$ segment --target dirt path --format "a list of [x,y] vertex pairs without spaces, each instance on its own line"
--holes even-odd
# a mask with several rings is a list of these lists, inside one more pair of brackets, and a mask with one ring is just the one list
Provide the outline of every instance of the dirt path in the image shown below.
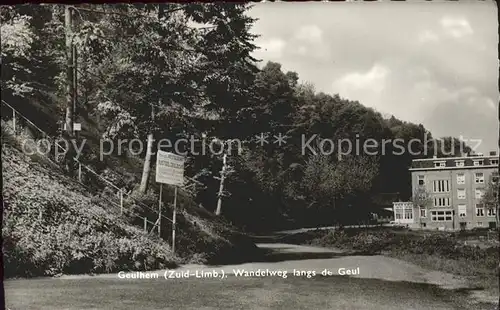
[[[428,270],[413,264],[394,258],[381,255],[365,256],[351,256],[340,250],[317,247],[278,243],[269,244],[265,243],[257,245],[270,252],[263,261],[232,265],[211,266],[190,264],[175,269],[181,272],[188,270],[192,272],[201,271],[219,270],[228,275],[234,274],[234,270],[256,271],[261,270],[279,270],[291,273],[295,270],[308,271],[315,271],[318,276],[326,269],[332,273],[328,275],[341,275],[338,269],[359,270],[359,274],[351,274],[349,277],[371,279],[376,279],[388,281],[420,283],[436,285],[446,289],[467,289],[468,285],[465,279],[451,274],[438,271]],[[60,278],[75,279],[88,277],[99,278],[116,278],[117,274],[102,274],[93,276],[79,275],[67,275]],[[146,272],[163,276],[166,270]]]
[[[322,309],[326,310],[339,309],[395,309],[439,309],[488,310],[493,308],[492,303],[472,302],[468,292],[448,289],[468,288],[465,281],[449,274],[430,271],[397,259],[381,256],[351,256],[338,250],[288,244],[259,244],[260,247],[268,251],[268,255],[260,261],[242,264],[218,266],[186,265],[172,271],[178,274],[189,274],[217,272],[226,276],[201,278],[196,277],[168,279],[164,277],[168,270],[154,271],[140,274],[154,277],[149,279],[121,278],[116,273],[93,276],[65,276],[55,279],[5,280],[7,305],[12,309],[202,309],[210,310],[221,309]],[[259,271],[266,276],[239,276],[234,273],[242,271],[253,272]],[[340,267],[360,272],[354,275],[339,275]],[[323,270],[331,271],[329,276],[320,276]],[[287,271],[287,277],[272,273]],[[311,275],[312,270],[316,272],[315,276],[307,277],[307,271]],[[300,270],[302,275],[294,275]],[[125,273],[132,276],[138,273]]]

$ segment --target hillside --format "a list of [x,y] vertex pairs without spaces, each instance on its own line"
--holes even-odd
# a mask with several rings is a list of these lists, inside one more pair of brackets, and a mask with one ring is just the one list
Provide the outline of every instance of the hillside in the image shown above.
[[5,128],[2,121],[2,161],[4,213],[2,235],[4,243],[3,248],[6,277],[111,272],[122,270],[145,270],[171,268],[182,262],[195,262],[217,263],[227,261],[237,261],[243,256],[257,253],[255,245],[246,237],[227,224],[217,219],[207,211],[189,204],[189,199],[185,196],[179,206],[176,256],[172,253],[169,243],[170,228],[163,226],[165,240],[158,238],[153,232],[149,235],[136,225],[137,219],[133,214],[125,212],[121,217],[119,209],[108,201],[102,191],[93,191],[69,177],[56,165],[39,155],[28,156],[21,151],[19,139],[14,138]]

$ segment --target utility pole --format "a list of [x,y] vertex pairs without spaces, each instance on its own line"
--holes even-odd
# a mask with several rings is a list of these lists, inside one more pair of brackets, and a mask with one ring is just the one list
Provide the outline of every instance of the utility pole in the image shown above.
[[65,49],[66,57],[66,104],[65,125],[66,129],[65,130],[69,137],[73,137],[74,131],[73,132],[74,114],[74,107],[75,103],[74,99],[75,95],[75,89],[74,85],[75,81],[74,76],[74,60],[73,58],[74,52],[73,48],[72,13],[68,4],[65,7],[65,35],[66,51]]

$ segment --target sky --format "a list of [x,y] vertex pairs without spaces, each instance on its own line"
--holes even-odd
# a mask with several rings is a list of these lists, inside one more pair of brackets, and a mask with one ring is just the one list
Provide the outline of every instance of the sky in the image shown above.
[[477,150],[486,154],[491,150],[498,150],[498,28],[496,5],[492,2],[467,1],[459,2],[370,2],[332,3],[327,2],[295,3],[258,3],[248,12],[251,17],[258,18],[250,32],[261,36],[255,42],[261,48],[253,54],[265,64],[268,60],[281,63],[283,71],[294,71],[298,73],[301,82],[310,82],[319,91],[357,101],[387,116],[393,115],[399,119],[424,125],[436,137],[449,136],[462,137],[472,145],[478,138],[482,141]]

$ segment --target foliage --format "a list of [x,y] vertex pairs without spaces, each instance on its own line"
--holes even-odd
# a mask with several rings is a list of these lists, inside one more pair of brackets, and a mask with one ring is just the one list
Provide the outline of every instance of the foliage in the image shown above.
[[60,273],[87,273],[110,272],[121,270],[147,270],[174,266],[179,260],[171,252],[167,244],[158,240],[152,240],[139,230],[130,227],[116,217],[112,212],[106,211],[103,205],[92,203],[89,197],[75,185],[59,179],[58,175],[29,160],[14,149],[5,145],[2,149],[3,157],[8,159],[3,161],[4,186],[3,193],[6,206],[2,235],[4,242],[3,250],[7,276],[30,276],[53,275]]
[[498,182],[495,182],[491,179],[490,179],[487,186],[483,197],[481,201],[484,205],[486,209],[487,210],[494,213],[495,215],[496,223],[497,227],[499,226],[500,222],[500,213],[499,215],[500,209],[499,196],[498,192],[499,188],[498,186]]
[[418,186],[414,191],[412,198],[413,200],[413,204],[420,207],[425,208],[430,206],[432,202],[432,197],[428,191],[422,186]]
[[[326,231],[308,233],[295,241],[302,243],[309,243],[322,246],[341,248],[369,255],[384,253],[391,253],[398,256],[403,256],[407,254],[431,256],[435,256],[452,261],[467,261],[479,266],[476,271],[481,272],[487,269],[489,274],[494,273],[498,266],[498,246],[486,248],[482,248],[464,245],[459,240],[457,235],[448,233],[416,233],[405,231],[398,231],[382,229],[377,230],[359,229],[344,229],[346,230]],[[470,273],[474,273],[474,270],[469,270]]]
[[[404,122],[393,117],[386,118],[373,109],[335,94],[318,93],[309,82],[299,82],[298,73],[284,71],[280,63],[270,62],[257,69],[258,60],[252,57],[256,35],[250,32],[255,19],[247,16],[248,5],[235,3],[226,4],[171,3],[165,4],[80,4],[71,6],[74,23],[72,31],[77,53],[77,114],[86,132],[81,133],[95,144],[86,148],[82,158],[92,160],[98,171],[125,166],[125,158],[110,157],[102,162],[97,162],[97,142],[100,138],[145,140],[150,133],[156,141],[167,138],[174,143],[188,136],[239,140],[243,142],[243,153],[229,156],[228,162],[235,172],[226,178],[223,216],[239,226],[260,229],[267,225],[278,229],[278,222],[290,218],[300,225],[302,220],[311,216],[313,224],[321,220],[335,222],[350,221],[356,215],[363,217],[371,212],[373,196],[383,193],[396,193],[401,200],[412,197],[410,176],[407,170],[413,159],[435,155],[452,156],[469,149],[462,142],[447,136],[435,145],[424,145],[424,141],[432,136],[422,125]],[[48,124],[60,117],[65,89],[65,50],[64,5],[51,5],[2,6],[2,91],[2,97],[8,101],[21,94],[25,100],[16,102],[36,124]],[[221,169],[221,155],[207,154],[188,154],[185,174],[197,177],[203,184],[195,194],[195,203],[212,212],[215,208],[219,182],[215,178]],[[316,135],[316,140],[327,139],[337,142],[345,139],[362,145],[367,140],[400,139],[402,147],[389,144],[384,151],[379,144],[376,157],[355,151],[339,160],[341,151],[346,151],[346,146],[337,147],[331,154],[315,155],[303,150],[303,139]],[[134,164],[126,166],[135,172],[150,161],[136,160]],[[267,137],[268,143],[262,146],[256,143],[256,136],[261,134]],[[274,137],[280,134],[286,136],[286,144],[275,144]],[[55,135],[57,130],[47,125],[47,131]],[[43,108],[45,113],[40,113],[34,106]],[[415,139],[422,143],[408,144]]]
[[1,21],[1,48],[2,70],[2,90],[11,92],[17,96],[24,96],[32,91],[32,88],[28,81],[27,76],[32,72],[27,64],[31,55],[31,46],[37,38],[30,27],[31,16],[21,14],[12,7],[8,6],[3,6],[0,11]]
[[[252,243],[242,238],[224,222],[212,222],[214,215],[184,210],[178,218],[179,227],[178,254],[182,259],[172,253],[167,238],[163,240],[153,237],[130,225],[108,201],[92,196],[80,185],[46,163],[38,162],[21,153],[9,139],[3,139],[2,156],[2,171],[4,179],[3,195],[5,204],[4,223],[2,231],[4,260],[8,277],[17,276],[32,276],[55,275],[62,273],[92,273],[113,272],[121,270],[146,270],[170,268],[182,261],[201,260],[217,262],[234,259],[234,253],[253,253],[256,249]],[[142,197],[142,203],[147,203],[146,199],[150,199],[157,203],[156,197]]]

